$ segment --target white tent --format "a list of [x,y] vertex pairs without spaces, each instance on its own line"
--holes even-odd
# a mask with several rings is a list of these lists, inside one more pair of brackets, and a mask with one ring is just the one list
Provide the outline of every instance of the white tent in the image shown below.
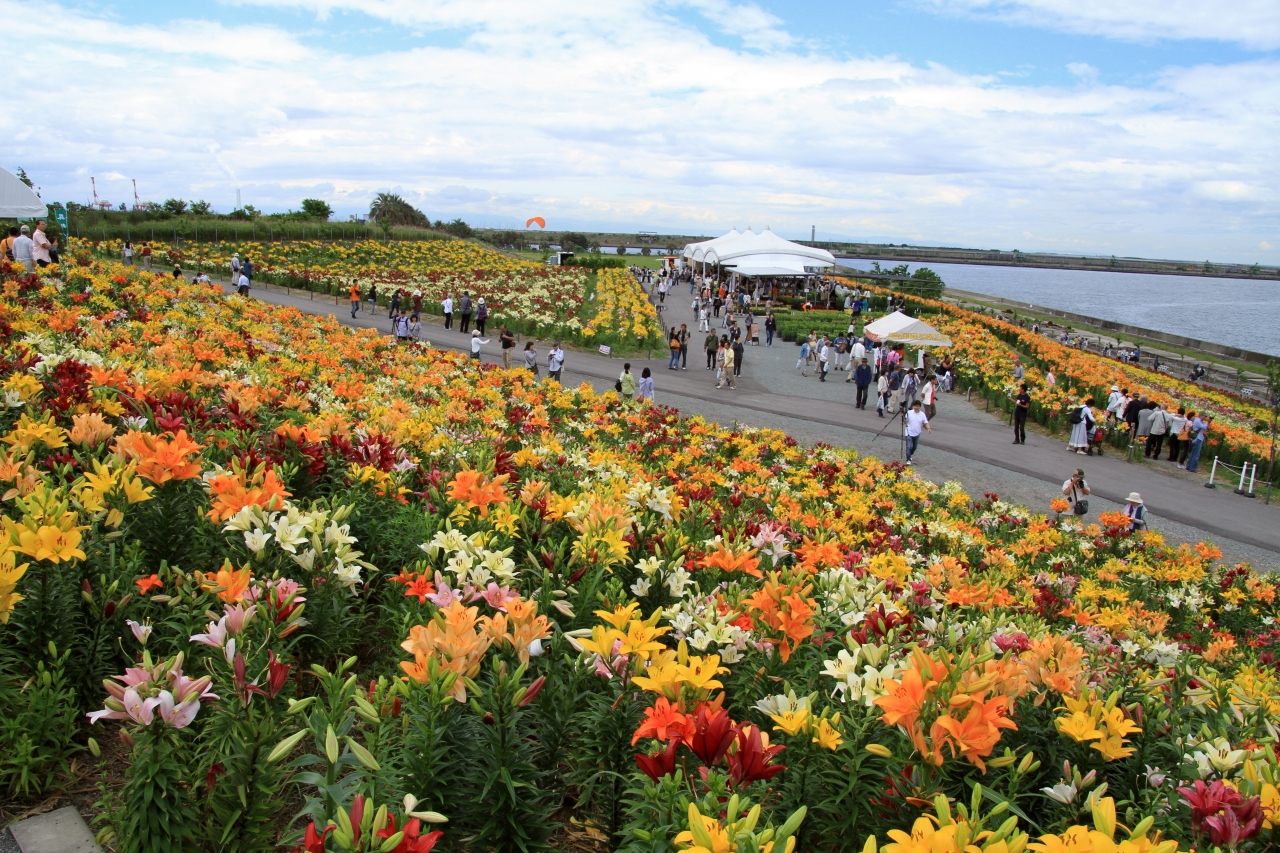
[[48,215],[47,207],[31,188],[14,175],[0,168],[0,218],[42,218]]
[[683,254],[685,258],[696,263],[718,265],[727,270],[746,276],[802,276],[814,273],[835,265],[834,257],[827,251],[784,240],[767,228],[762,232],[739,232],[735,229],[722,237],[687,245]]
[[918,346],[951,347],[952,343],[950,339],[920,319],[911,317],[898,310],[891,314],[866,325],[864,333],[874,341],[890,341]]

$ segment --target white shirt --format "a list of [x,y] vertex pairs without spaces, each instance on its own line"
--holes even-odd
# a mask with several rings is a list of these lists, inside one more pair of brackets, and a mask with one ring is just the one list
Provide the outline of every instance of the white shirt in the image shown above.
[[33,255],[33,240],[28,236],[24,234],[17,237],[14,242],[12,249],[16,261],[31,263]]
[[860,362],[861,359],[865,357],[866,353],[865,346],[859,341],[853,345],[851,352],[852,358],[855,362]]
[[906,412],[906,435],[913,437],[917,437],[921,435],[923,429],[928,423],[928,419],[922,411],[915,411],[914,409]]
[[932,405],[934,401],[935,391],[935,385],[931,382],[925,384],[922,394],[922,402],[926,405]]
[[453,301],[451,297],[446,297],[442,303],[442,307],[443,313],[448,314],[453,313]]
[[51,245],[44,232],[40,230],[36,230],[33,236],[32,260],[37,261],[42,261],[49,263],[51,259],[49,252]]
[[474,354],[478,354],[481,350],[481,345],[490,342],[487,340],[483,340],[477,336],[473,336],[471,342],[471,352]]
[[549,365],[549,369],[553,372],[557,371],[561,369],[564,361],[564,351],[559,348],[553,348],[548,352]]
[[230,263],[230,268],[233,273],[238,273],[241,268],[241,263],[239,257],[233,257]]
[[237,285],[240,287],[246,287],[246,288],[250,286],[250,282],[248,278],[241,273],[237,281]]

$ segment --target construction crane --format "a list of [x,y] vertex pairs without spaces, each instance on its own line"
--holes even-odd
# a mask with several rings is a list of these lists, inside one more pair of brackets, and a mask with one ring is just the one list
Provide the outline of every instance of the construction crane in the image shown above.
[[134,210],[145,211],[150,210],[154,205],[149,202],[144,202],[140,200],[137,190],[137,184],[136,179],[132,179],[135,201],[134,206]]
[[100,210],[108,210],[112,209],[111,203],[104,199],[100,199],[96,191],[96,178],[91,176],[91,183],[93,191],[93,202],[91,205],[92,208]]

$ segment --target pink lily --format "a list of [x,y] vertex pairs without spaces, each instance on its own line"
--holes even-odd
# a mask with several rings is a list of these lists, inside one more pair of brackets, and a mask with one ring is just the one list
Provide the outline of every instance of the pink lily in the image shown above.
[[193,635],[190,638],[190,642],[198,642],[213,647],[221,648],[225,646],[228,636],[227,617],[223,616],[217,623],[209,622],[206,628],[206,633]]
[[247,606],[241,605],[227,606],[224,618],[226,629],[230,635],[239,635],[246,626],[251,622],[257,611],[257,605],[251,604]]
[[140,644],[145,646],[152,631],[152,627],[151,622],[147,619],[142,625],[132,620],[126,620],[126,624],[129,628],[135,638]]
[[134,688],[128,688],[125,692],[122,704],[128,717],[143,725],[150,725],[154,718],[153,710],[160,700],[153,698],[143,700]]
[[162,720],[175,728],[184,728],[192,722],[201,707],[198,699],[175,704],[173,695],[168,691],[162,691],[155,701],[159,709]]

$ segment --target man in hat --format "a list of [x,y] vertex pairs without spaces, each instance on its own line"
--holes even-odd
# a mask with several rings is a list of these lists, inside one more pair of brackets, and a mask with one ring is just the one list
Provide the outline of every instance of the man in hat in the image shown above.
[[906,464],[911,466],[913,456],[917,448],[923,430],[932,431],[927,417],[921,410],[921,402],[917,399],[912,402],[910,411],[906,412],[905,419],[906,445]]
[[1113,419],[1118,421],[1121,417],[1126,403],[1127,392],[1122,392],[1118,385],[1111,386],[1106,408],[1109,418]]
[[1130,493],[1126,499],[1126,503],[1124,511],[1125,515],[1130,518],[1129,527],[1130,533],[1139,530],[1146,529],[1147,524],[1145,520],[1145,507],[1141,495],[1135,491]]

